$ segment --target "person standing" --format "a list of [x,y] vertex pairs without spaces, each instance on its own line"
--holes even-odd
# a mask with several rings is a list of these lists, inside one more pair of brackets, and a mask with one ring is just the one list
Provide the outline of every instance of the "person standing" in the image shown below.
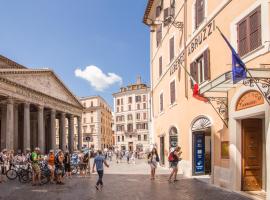
[[37,181],[40,186],[41,184],[41,172],[39,164],[39,161],[41,160],[40,151],[40,150],[37,146],[34,151],[32,153],[30,159],[32,163],[33,174],[32,177],[32,185],[35,186],[37,185]]
[[170,168],[172,168],[172,172],[171,173],[168,181],[171,182],[172,182],[172,178],[174,177],[174,182],[178,181],[177,178],[178,168],[178,164],[181,159],[181,157],[180,159],[182,153],[181,149],[182,148],[178,146],[175,148],[176,149],[172,151],[169,156]]
[[151,180],[155,180],[156,169],[159,161],[159,158],[156,148],[153,148],[151,152],[148,155],[148,162],[151,168]]
[[55,161],[56,175],[56,184],[64,185],[63,181],[64,171],[64,155],[62,151],[63,150],[59,150],[58,155],[57,153]]
[[4,180],[4,176],[6,173],[8,164],[8,160],[7,149],[3,149],[1,153],[0,154],[0,182],[1,184]]
[[116,154],[115,152],[116,156],[116,162],[118,165],[119,162],[120,154],[119,150],[116,150]]
[[[103,163],[106,167],[110,167],[109,166],[106,161],[104,157],[103,155],[102,157],[102,153],[99,149],[98,153],[99,154],[95,157],[92,169],[93,174],[95,171],[95,167],[96,165],[96,170],[98,174],[99,177],[95,187],[96,187],[97,190],[101,189],[102,191],[103,185],[103,179],[102,181],[104,172]],[[100,189],[99,187],[100,185]]]
[[67,177],[71,178],[71,157],[69,151],[66,151],[64,161],[65,166],[65,170]]
[[132,163],[135,164],[136,164],[136,160],[135,153],[134,151],[132,152],[131,153],[131,158],[130,158]]
[[126,154],[127,163],[129,164],[130,158],[130,153],[127,149]]
[[48,167],[50,171],[50,183],[52,184],[54,180],[55,164],[55,157],[54,150],[51,149],[47,158],[48,166]]

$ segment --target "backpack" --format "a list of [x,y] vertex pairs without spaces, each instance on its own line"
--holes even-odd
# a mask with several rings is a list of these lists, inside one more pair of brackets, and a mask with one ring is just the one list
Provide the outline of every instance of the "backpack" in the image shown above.
[[173,162],[175,160],[174,151],[170,153],[168,159],[169,162]]

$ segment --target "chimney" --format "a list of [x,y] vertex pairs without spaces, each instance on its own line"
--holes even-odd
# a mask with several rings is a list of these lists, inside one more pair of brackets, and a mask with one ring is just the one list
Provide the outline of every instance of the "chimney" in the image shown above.
[[136,84],[141,84],[141,76],[138,76],[136,82]]

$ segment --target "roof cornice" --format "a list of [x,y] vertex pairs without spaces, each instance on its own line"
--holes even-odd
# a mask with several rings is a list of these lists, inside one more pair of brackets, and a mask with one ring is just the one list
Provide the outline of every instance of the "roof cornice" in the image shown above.
[[148,0],[148,1],[145,11],[143,19],[143,23],[147,25],[150,25],[147,23],[147,19],[149,18],[149,15],[155,0]]

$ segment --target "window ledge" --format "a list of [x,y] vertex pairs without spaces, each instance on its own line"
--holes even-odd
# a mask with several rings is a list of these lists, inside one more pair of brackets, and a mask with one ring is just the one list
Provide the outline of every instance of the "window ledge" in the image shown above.
[[247,62],[252,59],[251,56],[255,54],[257,52],[265,48],[265,45],[262,45],[253,50],[249,52],[240,58],[243,58],[241,59],[245,61],[243,62]]
[[178,105],[176,102],[176,100],[174,103],[169,105],[169,109],[170,109],[176,106],[177,105]]
[[164,110],[160,112],[159,111],[159,116],[163,115],[164,114]]

